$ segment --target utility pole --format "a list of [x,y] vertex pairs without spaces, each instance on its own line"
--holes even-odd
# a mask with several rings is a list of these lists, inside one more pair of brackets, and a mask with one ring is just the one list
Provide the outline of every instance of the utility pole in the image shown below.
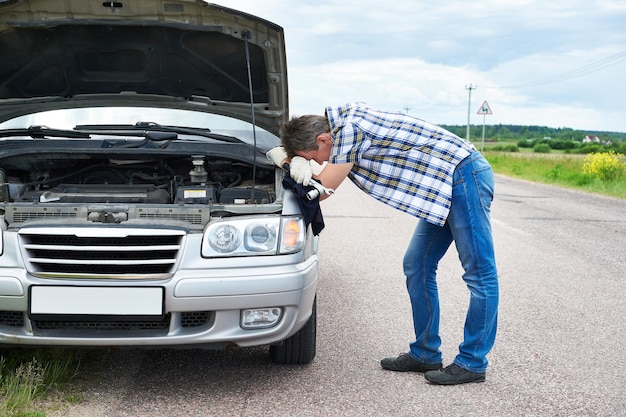
[[468,106],[467,126],[466,135],[466,139],[469,143],[470,139],[470,114],[471,100],[471,96],[472,90],[478,89],[477,88],[477,86],[473,86],[471,83],[470,85],[465,87],[469,91]]

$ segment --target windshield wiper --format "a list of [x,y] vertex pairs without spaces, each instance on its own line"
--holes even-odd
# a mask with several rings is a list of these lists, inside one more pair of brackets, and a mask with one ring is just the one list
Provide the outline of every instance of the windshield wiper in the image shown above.
[[74,130],[68,130],[49,128],[45,126],[31,126],[27,128],[21,128],[0,130],[0,137],[23,136],[31,136],[29,137],[40,139],[48,137],[67,138],[90,138],[90,134],[87,132],[82,132]]
[[166,134],[184,134],[209,138],[225,142],[247,144],[247,142],[232,136],[217,134],[213,133],[207,128],[186,127],[165,125],[161,125],[153,122],[138,122],[133,125],[102,124],[96,125],[78,125],[73,128],[77,131],[87,132],[93,134],[100,134],[136,136],[143,136],[149,139],[157,141],[177,139]]
[[89,139],[93,135],[127,136],[142,137],[146,140],[139,145],[135,144],[129,146],[136,147],[151,141],[158,142],[170,141],[178,139],[178,134],[193,135],[230,143],[238,143],[253,147],[249,143],[236,137],[213,133],[208,129],[204,128],[186,127],[162,125],[151,122],[139,122],[133,125],[117,124],[77,125],[72,130],[58,129],[50,128],[46,126],[31,126],[27,128],[20,128],[0,130],[0,137],[23,136],[29,136],[33,138],[41,139],[49,137],[60,138],[76,138]]

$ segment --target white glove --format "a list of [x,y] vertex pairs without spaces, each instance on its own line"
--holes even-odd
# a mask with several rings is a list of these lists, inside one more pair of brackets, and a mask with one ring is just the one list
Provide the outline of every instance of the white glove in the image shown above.
[[312,177],[312,169],[308,160],[300,156],[296,156],[291,159],[289,172],[291,177],[297,182],[305,186],[309,185],[309,183]]
[[275,165],[281,168],[283,167],[282,165],[284,160],[288,159],[288,156],[286,152],[282,146],[278,146],[278,147],[273,148],[266,152],[266,154],[267,158],[271,160]]

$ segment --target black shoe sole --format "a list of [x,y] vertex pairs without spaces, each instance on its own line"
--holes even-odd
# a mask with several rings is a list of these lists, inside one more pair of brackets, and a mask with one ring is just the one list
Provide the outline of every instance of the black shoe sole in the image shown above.
[[381,360],[381,366],[383,369],[398,372],[412,372],[425,373],[429,371],[433,371],[441,369],[442,364],[435,364],[431,365],[427,364],[423,364],[423,366],[419,365],[413,368],[409,368],[397,366],[393,361],[389,364],[386,365],[382,363],[385,360]]
[[452,380],[444,381],[438,380],[435,378],[430,377],[426,374],[425,377],[430,383],[438,385],[457,385],[467,383],[480,383],[485,382],[486,379],[484,375],[476,377],[471,379],[465,380]]
[[383,369],[396,372],[410,372],[425,373],[429,371],[437,370],[439,368],[433,369],[407,369],[401,368],[403,369],[383,366],[381,365]]

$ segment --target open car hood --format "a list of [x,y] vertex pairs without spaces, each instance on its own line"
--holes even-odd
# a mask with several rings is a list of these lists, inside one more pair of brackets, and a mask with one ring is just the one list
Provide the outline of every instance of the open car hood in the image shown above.
[[[287,75],[283,29],[278,25],[244,13],[198,0],[127,0],[113,1],[91,0],[0,0],[0,123],[16,117],[41,111],[73,108],[121,106],[175,108],[219,114],[251,122],[277,135],[280,124],[288,118]],[[249,72],[253,94],[249,93]],[[254,106],[254,117],[251,107],[251,95]]]

